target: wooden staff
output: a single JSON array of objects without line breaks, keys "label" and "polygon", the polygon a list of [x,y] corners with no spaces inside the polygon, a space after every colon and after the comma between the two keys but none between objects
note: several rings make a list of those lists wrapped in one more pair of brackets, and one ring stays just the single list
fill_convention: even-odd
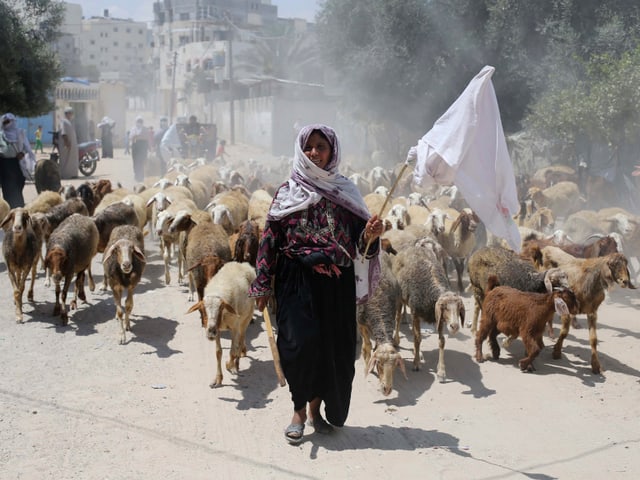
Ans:
[{"label": "wooden staff", "polygon": [[[405,162],[395,181],[388,194],[378,214],[378,218],[381,219],[383,212],[393,193],[398,184],[400,179],[409,165],[411,165],[407,162]],[[364,262],[371,243],[372,242],[371,237],[366,246],[362,260]]]},{"label": "wooden staff", "polygon": [[282,387],[286,385],[286,381],[282,369],[279,354],[273,333],[272,326],[269,313],[268,312],[268,307],[265,306],[263,312],[263,317],[265,321],[269,342],[274,363],[274,367],[279,381],[279,385]]}]

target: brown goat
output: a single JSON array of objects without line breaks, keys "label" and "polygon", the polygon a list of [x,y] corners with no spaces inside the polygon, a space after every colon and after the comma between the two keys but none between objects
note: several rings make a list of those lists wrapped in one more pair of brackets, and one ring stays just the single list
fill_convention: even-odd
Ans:
[{"label": "brown goat", "polygon": [[534,371],[533,361],[544,346],[542,339],[545,326],[553,317],[555,313],[562,315],[576,314],[578,310],[578,302],[574,293],[568,289],[556,289],[549,293],[524,292],[508,286],[497,286],[497,276],[490,275],[487,286],[488,290],[482,307],[483,317],[480,327],[477,332],[475,342],[476,352],[475,356],[478,362],[483,362],[482,344],[488,336],[493,356],[497,361],[501,352],[497,340],[498,333],[502,333],[511,338],[521,337],[527,356],[518,361],[521,371]]},{"label": "brown goat", "polygon": [[[597,352],[597,337],[596,333],[597,309],[605,298],[605,292],[615,284],[628,288],[635,289],[630,280],[627,258],[622,253],[615,253],[602,257],[580,259],[568,254],[557,247],[549,246],[542,250],[543,264],[546,268],[559,266],[567,274],[570,288],[574,291],[580,306],[578,313],[587,314],[591,352],[591,359],[592,371],[597,374],[601,372],[601,366]],[[563,342],[568,334],[572,320],[572,315],[561,315],[562,326],[560,334],[553,351],[553,359],[560,359]]]}]

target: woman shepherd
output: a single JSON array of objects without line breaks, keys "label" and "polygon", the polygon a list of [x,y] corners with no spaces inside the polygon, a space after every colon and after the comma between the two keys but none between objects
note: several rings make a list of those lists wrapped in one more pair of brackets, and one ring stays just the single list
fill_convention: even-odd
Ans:
[{"label": "woman shepherd", "polygon": [[[275,296],[278,331],[277,345],[284,373],[289,385],[294,409],[291,421],[284,433],[288,443],[297,444],[303,439],[305,421],[319,433],[328,433],[345,424],[349,409],[356,352],[356,303],[365,301],[369,292],[375,288],[379,274],[378,253],[383,224],[377,216],[370,217],[367,207],[354,184],[339,173],[340,149],[335,131],[326,125],[311,125],[301,128],[295,143],[295,153],[291,177],[277,191],[269,211],[259,249],[257,263],[257,277],[250,289],[250,296],[255,297],[258,308],[262,311],[271,296]],[[372,242],[365,263],[362,258],[368,242]],[[366,270],[360,275],[356,275],[354,268]],[[319,410],[323,402],[326,421]]]}]

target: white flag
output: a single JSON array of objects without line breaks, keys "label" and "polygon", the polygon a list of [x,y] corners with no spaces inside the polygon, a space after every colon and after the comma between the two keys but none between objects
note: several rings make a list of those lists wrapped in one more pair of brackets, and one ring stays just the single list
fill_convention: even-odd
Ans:
[{"label": "white flag", "polygon": [[471,81],[463,92],[449,108],[435,123],[432,129],[420,139],[417,146],[417,158],[414,174],[416,183],[421,184],[426,181],[433,181],[445,185],[455,184],[469,205],[493,234],[506,240],[514,251],[519,252],[521,241],[518,228],[512,218],[519,210],[515,178],[504,135],[496,96],[491,80],[495,67],[485,66]]}]

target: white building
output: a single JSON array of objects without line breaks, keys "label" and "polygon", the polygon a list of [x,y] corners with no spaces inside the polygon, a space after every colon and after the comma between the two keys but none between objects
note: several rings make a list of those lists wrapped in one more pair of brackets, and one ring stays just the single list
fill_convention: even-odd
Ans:
[{"label": "white building", "polygon": [[136,22],[130,19],[111,18],[106,9],[103,17],[92,17],[82,21],[82,29],[80,45],[80,55],[81,63],[85,66],[95,66],[100,73],[100,78],[106,80],[122,80],[126,82],[135,79],[136,75],[144,75],[145,67],[149,63],[151,51],[150,42],[150,32],[145,22]]}]

